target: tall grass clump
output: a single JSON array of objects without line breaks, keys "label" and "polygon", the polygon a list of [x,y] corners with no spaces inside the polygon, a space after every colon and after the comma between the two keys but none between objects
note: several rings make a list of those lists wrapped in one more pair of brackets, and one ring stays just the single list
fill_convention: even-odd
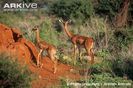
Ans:
[{"label": "tall grass clump", "polygon": [[32,77],[31,73],[27,67],[23,66],[20,65],[17,61],[13,59],[14,58],[10,56],[2,53],[1,55],[0,53],[0,87],[3,88],[31,88],[31,83],[32,79],[31,75]]},{"label": "tall grass clump", "polygon": [[[23,12],[19,12],[17,13],[17,12],[0,12],[1,15],[0,15],[0,23],[2,23],[8,25],[8,26],[17,27],[19,23],[19,22],[23,20],[24,14]],[[20,14],[19,13],[20,13]],[[16,26],[17,25],[17,26]]]},{"label": "tall grass clump", "polygon": [[58,35],[59,37],[59,34],[56,30],[53,25],[52,20],[47,17],[46,16],[45,20],[40,27],[41,27],[40,36],[40,37],[49,43],[57,46],[61,43],[59,40]]}]

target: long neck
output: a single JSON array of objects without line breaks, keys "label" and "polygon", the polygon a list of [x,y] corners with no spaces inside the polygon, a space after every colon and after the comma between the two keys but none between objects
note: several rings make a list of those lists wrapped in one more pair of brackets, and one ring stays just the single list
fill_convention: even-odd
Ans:
[{"label": "long neck", "polygon": [[40,42],[40,37],[39,30],[36,30],[36,38],[37,42]]},{"label": "long neck", "polygon": [[64,25],[64,29],[69,38],[72,38],[73,36],[73,34],[72,33],[68,31],[68,26],[66,22]]}]

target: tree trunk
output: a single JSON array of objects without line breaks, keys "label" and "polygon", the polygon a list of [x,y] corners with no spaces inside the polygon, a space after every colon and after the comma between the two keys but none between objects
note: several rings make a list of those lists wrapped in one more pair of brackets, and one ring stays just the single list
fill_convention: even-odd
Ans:
[{"label": "tree trunk", "polygon": [[128,11],[130,0],[124,0],[122,7],[119,11],[115,18],[114,26],[117,27],[121,27],[126,26],[127,22],[128,15]]}]

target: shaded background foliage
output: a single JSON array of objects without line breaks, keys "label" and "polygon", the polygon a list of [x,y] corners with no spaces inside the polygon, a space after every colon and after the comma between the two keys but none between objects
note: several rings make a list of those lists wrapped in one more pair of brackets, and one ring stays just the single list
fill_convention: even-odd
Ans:
[{"label": "shaded background foliage", "polygon": [[87,19],[91,16],[93,15],[93,6],[91,0],[66,0],[68,1],[64,0],[58,0],[58,1],[52,4],[50,8],[52,14],[54,14],[59,17],[63,18],[64,20],[73,19],[80,19],[81,21],[85,21]]}]

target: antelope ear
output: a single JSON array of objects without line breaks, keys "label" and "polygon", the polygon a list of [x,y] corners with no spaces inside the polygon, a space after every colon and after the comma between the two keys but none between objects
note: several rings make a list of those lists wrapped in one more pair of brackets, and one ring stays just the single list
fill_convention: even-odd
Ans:
[{"label": "antelope ear", "polygon": [[33,27],[36,29],[39,29],[39,25],[37,25]]},{"label": "antelope ear", "polygon": [[64,22],[60,19],[59,18],[59,22],[63,23]]},{"label": "antelope ear", "polygon": [[39,25],[36,25],[35,28],[38,29],[39,29]]},{"label": "antelope ear", "polygon": [[71,23],[72,21],[73,20],[68,20],[68,23]]}]

